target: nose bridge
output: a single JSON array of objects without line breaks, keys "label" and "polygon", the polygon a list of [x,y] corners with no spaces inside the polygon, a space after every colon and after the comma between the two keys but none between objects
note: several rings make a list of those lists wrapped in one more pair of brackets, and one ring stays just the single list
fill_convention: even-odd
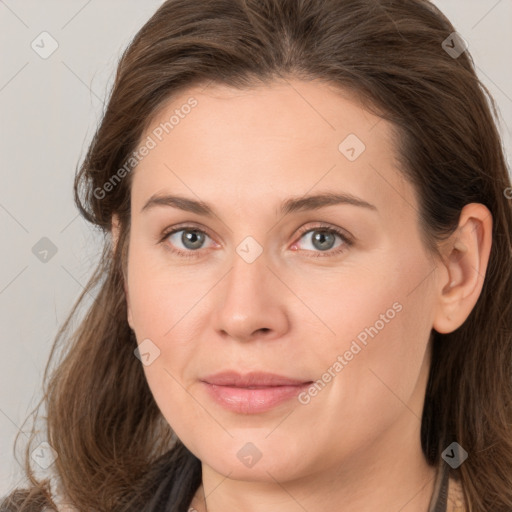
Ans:
[{"label": "nose bridge", "polygon": [[244,241],[237,247],[233,256],[231,270],[227,277],[227,286],[225,292],[225,306],[230,308],[234,311],[237,307],[241,312],[245,310],[244,316],[249,314],[249,307],[255,312],[259,306],[258,302],[262,301],[272,302],[271,298],[266,296],[271,290],[267,287],[269,270],[266,264],[266,258],[262,246],[258,244],[261,249],[258,249],[253,242]]},{"label": "nose bridge", "polygon": [[222,298],[216,305],[216,329],[238,340],[248,340],[258,331],[272,335],[267,331],[273,331],[274,335],[281,334],[287,323],[286,313],[282,299],[278,291],[278,283],[273,283],[276,278],[267,266],[267,260],[264,249],[255,239],[245,239],[237,246],[233,256],[231,269],[226,277],[222,291]]}]

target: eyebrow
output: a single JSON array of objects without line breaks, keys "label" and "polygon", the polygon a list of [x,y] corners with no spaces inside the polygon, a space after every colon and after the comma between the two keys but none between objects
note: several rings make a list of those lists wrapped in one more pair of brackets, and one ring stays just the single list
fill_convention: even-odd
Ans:
[{"label": "eyebrow", "polygon": [[[345,193],[327,193],[297,197],[292,197],[282,202],[278,211],[283,216],[294,212],[316,210],[324,207],[343,204],[366,208],[370,210],[377,211],[377,207],[366,201],[351,194]],[[199,201],[176,195],[162,195],[154,194],[145,204],[141,210],[141,213],[159,206],[163,206],[172,207],[200,215],[210,217],[215,216],[213,207],[203,201]]]}]

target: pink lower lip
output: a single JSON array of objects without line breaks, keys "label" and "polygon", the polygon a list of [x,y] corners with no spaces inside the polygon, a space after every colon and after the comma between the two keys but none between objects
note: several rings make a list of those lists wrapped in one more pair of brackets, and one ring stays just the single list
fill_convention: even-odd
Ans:
[{"label": "pink lower lip", "polygon": [[306,383],[299,385],[287,385],[262,387],[250,389],[246,387],[236,387],[216,385],[203,381],[207,391],[214,400],[225,408],[238,413],[247,414],[253,414],[263,412],[275,407],[285,401],[297,396],[300,392],[309,387],[311,383]]}]

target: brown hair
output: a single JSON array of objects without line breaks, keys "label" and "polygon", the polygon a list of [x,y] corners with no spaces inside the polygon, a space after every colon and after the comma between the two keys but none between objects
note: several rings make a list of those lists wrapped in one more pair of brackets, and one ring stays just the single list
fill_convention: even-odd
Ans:
[{"label": "brown hair", "polygon": [[[461,478],[467,509],[472,512],[509,512],[512,508],[512,258],[511,246],[512,209],[506,193],[511,185],[496,123],[497,109],[489,92],[478,79],[468,51],[455,58],[441,44],[456,30],[441,12],[427,0],[167,0],[137,34],[120,61],[107,109],[75,180],[75,200],[83,216],[105,233],[103,254],[95,272],[58,335],[45,373],[44,403],[47,410],[48,441],[58,454],[55,465],[64,493],[79,510],[155,510],[165,502],[168,510],[186,510],[200,482],[200,463],[174,436],[151,395],[140,362],[133,353],[137,343],[128,325],[123,281],[130,226],[130,173],[103,196],[98,193],[131,156],[157,110],[175,94],[191,86],[213,82],[241,89],[287,77],[325,81],[357,96],[365,107],[392,123],[396,130],[396,147],[402,171],[418,193],[422,234],[427,249],[435,253],[437,244],[456,229],[462,207],[471,202],[483,203],[493,215],[493,245],[481,295],[463,326],[448,334],[432,333],[432,361],[422,420],[421,441],[426,460],[439,465],[442,451],[456,440],[470,455],[454,473]],[[16,510],[41,510],[43,503],[51,504],[49,493],[32,472],[27,446],[26,468],[32,487],[28,492],[19,490],[3,505],[16,504]],[[96,297],[77,329],[66,335],[85,297],[97,289]],[[110,234],[113,213],[119,215],[121,232],[114,252]],[[63,339],[66,345],[54,371],[49,368]]]}]

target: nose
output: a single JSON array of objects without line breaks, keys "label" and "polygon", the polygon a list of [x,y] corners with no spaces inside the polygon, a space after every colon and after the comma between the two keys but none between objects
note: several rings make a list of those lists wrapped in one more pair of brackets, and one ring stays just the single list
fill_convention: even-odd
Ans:
[{"label": "nose", "polygon": [[264,251],[255,261],[249,262],[235,253],[232,267],[226,276],[219,285],[215,302],[215,309],[213,317],[214,326],[217,332],[226,339],[230,338],[242,342],[260,339],[270,340],[282,337],[290,327],[289,322],[290,317],[287,304],[287,299],[289,292],[272,270],[268,267]]}]

